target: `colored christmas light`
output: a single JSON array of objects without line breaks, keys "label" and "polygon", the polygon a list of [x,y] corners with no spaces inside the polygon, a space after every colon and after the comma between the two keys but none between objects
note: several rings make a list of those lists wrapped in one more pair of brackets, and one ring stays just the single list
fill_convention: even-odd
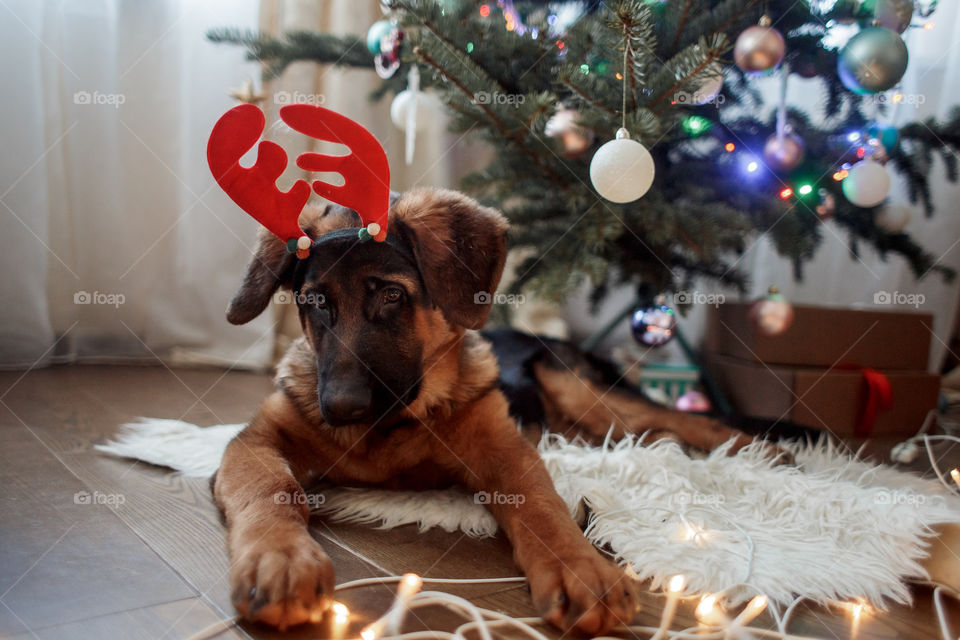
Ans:
[{"label": "colored christmas light", "polygon": [[697,115],[687,115],[682,121],[681,125],[685,132],[692,136],[700,135],[708,131],[712,126],[711,121],[707,118]]}]

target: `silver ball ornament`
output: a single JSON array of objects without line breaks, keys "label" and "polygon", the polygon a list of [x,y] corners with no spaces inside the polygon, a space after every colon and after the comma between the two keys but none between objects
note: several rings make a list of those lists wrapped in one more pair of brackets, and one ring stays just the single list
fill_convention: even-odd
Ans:
[{"label": "silver ball ornament", "polygon": [[858,94],[878,93],[893,88],[902,78],[906,70],[909,56],[906,45],[896,32],[886,27],[869,27],[862,30],[848,41],[838,57],[838,74],[845,87]]}]

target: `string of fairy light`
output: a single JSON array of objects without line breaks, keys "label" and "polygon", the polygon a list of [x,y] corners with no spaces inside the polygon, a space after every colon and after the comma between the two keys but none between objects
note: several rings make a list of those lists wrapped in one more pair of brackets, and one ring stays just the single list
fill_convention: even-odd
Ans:
[{"label": "string of fairy light", "polygon": [[[357,636],[349,631],[355,615],[342,601],[334,602],[326,614],[329,624],[327,637],[334,640],[467,640],[468,633],[475,632],[484,640],[510,636],[495,635],[496,631],[515,631],[535,640],[549,640],[549,636],[538,629],[547,624],[542,619],[533,617],[513,617],[497,611],[477,606],[465,598],[437,590],[422,591],[424,584],[471,585],[526,582],[524,577],[481,579],[458,579],[424,578],[411,572],[403,575],[360,579],[338,585],[336,594],[355,589],[394,583],[398,584],[392,604],[380,617],[362,627]],[[817,640],[788,632],[791,617],[804,598],[798,597],[780,613],[765,595],[755,595],[742,608],[724,607],[722,594],[685,595],[686,578],[679,574],[671,577],[663,594],[664,603],[657,626],[625,624],[610,631],[643,634],[651,640],[725,640],[755,638],[771,638],[783,640]],[[452,631],[433,630],[403,631],[405,621],[415,609],[438,607],[466,620]],[[864,618],[874,613],[873,607],[862,601],[829,603],[831,607],[849,614],[849,640],[856,640]],[[940,627],[944,633],[944,640],[951,640],[942,599],[944,594],[960,600],[960,594],[942,585],[934,585],[934,601]],[[672,629],[681,601],[697,600],[694,612],[698,624],[682,629]],[[239,621],[236,616],[216,623],[191,636],[186,640],[208,640],[224,632]],[[765,611],[769,611],[776,626],[776,630],[750,625]],[[960,485],[960,471],[953,469],[954,480]],[[627,567],[628,578],[634,579],[636,575]],[[616,640],[612,635],[593,640]],[[322,615],[311,621],[317,623],[324,619]]]}]

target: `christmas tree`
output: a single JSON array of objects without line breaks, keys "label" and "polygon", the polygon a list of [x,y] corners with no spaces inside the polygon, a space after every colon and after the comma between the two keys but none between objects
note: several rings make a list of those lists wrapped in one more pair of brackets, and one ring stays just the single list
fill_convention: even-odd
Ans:
[{"label": "christmas tree", "polygon": [[[613,283],[642,283],[646,292],[675,290],[702,276],[743,289],[748,276],[735,266],[750,237],[765,231],[781,254],[792,261],[797,278],[823,238],[823,221],[829,217],[847,234],[853,255],[863,243],[907,259],[917,277],[936,271],[946,278],[954,276],[912,240],[884,205],[890,171],[904,178],[910,198],[932,215],[929,183],[935,156],[942,158],[946,178],[957,180],[956,148],[960,145],[960,108],[945,121],[914,122],[896,129],[874,122],[886,99],[893,100],[908,57],[898,34],[933,9],[913,0],[697,0],[535,3],[438,0],[388,0],[389,17],[363,36],[294,31],[279,37],[225,28],[208,34],[213,41],[244,45],[251,58],[263,62],[266,77],[277,76],[294,60],[376,69],[384,80],[374,99],[403,91],[412,65],[420,70],[420,89],[439,93],[456,132],[469,132],[495,147],[496,156],[483,170],[465,177],[461,188],[503,211],[512,221],[512,246],[534,248],[514,284],[557,299],[589,277],[598,300]],[[826,118],[817,119],[782,102],[769,119],[755,116],[763,105],[753,77],[775,73],[785,82],[815,77],[824,94]],[[625,157],[603,150],[621,128],[648,150],[656,173],[643,166],[645,150]],[[652,176],[652,186],[641,196],[611,193],[602,172],[618,177],[617,162],[635,163],[620,187],[640,192]],[[824,42],[837,25],[858,24],[864,29],[840,50]]]}]

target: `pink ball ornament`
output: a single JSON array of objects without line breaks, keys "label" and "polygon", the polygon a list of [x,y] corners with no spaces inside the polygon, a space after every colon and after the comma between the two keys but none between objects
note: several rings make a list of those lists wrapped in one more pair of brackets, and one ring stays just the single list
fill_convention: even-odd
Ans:
[{"label": "pink ball ornament", "polygon": [[804,155],[804,142],[797,134],[787,133],[781,138],[776,134],[771,135],[766,141],[763,152],[766,163],[775,171],[786,172],[793,170],[802,162]]},{"label": "pink ball ornament", "polygon": [[675,408],[682,411],[703,413],[711,410],[711,404],[708,398],[701,392],[693,390],[685,393],[676,400]]},{"label": "pink ball ornament", "polygon": [[734,61],[740,69],[749,73],[761,73],[769,71],[777,67],[782,61],[786,52],[786,43],[781,33],[770,25],[768,17],[758,25],[750,27],[742,32],[737,39],[734,48]]}]

